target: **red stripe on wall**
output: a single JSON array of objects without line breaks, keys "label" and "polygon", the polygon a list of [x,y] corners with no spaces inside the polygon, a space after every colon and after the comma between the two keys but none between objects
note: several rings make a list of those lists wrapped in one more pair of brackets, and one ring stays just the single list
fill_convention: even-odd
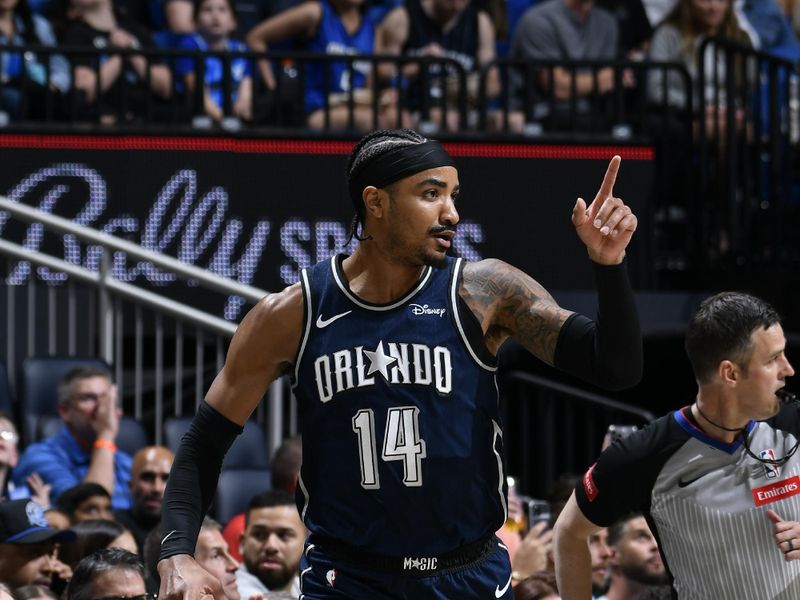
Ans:
[{"label": "red stripe on wall", "polygon": [[[53,135],[13,134],[0,134],[0,148],[99,150],[118,150],[186,151],[287,154],[346,155],[353,149],[354,141],[308,140],[283,140],[267,139],[263,140],[215,137],[164,136]],[[454,156],[463,157],[511,158],[570,159],[607,159],[616,154],[627,160],[653,160],[655,155],[653,148],[648,146],[574,145],[461,143],[444,143],[445,147]]]}]

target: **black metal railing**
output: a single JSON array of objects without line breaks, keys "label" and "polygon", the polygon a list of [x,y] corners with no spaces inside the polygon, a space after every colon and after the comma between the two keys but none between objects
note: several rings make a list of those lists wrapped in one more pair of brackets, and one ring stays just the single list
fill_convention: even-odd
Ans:
[{"label": "black metal railing", "polygon": [[709,269],[722,265],[757,270],[772,266],[793,266],[800,260],[800,243],[795,233],[800,202],[799,154],[800,130],[800,71],[795,63],[722,40],[708,39],[701,44],[698,54],[698,93],[703,94],[701,110],[696,116],[699,198],[703,199],[701,211],[696,215],[698,224],[697,239],[702,240],[693,259]]},{"label": "black metal railing", "polygon": [[581,474],[595,461],[601,450],[604,435],[609,425],[628,424],[642,426],[655,419],[655,415],[649,411],[570,385],[523,371],[510,371],[501,377],[500,386],[504,412],[504,445],[508,472],[521,478],[524,493],[541,497],[556,478],[563,473]]}]

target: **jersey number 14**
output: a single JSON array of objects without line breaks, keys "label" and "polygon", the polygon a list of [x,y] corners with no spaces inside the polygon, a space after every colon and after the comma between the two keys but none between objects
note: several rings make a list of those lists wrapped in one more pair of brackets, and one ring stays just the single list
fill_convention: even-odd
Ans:
[{"label": "jersey number 14", "polygon": [[[426,442],[420,438],[418,422],[419,409],[413,406],[389,408],[387,416],[385,432],[381,454],[383,461],[403,461],[403,483],[410,487],[422,486],[421,459],[426,457]],[[372,409],[362,409],[356,413],[352,420],[352,426],[358,440],[361,474],[361,485],[366,489],[380,489],[380,479],[377,462],[378,458],[375,429],[374,414]]]}]

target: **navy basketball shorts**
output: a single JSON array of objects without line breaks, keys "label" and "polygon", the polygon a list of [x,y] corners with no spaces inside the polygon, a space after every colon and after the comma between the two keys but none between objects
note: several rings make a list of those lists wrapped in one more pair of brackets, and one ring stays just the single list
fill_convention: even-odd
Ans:
[{"label": "navy basketball shorts", "polygon": [[502,599],[510,600],[514,597],[511,582],[511,566],[507,550],[498,538],[494,537],[486,542],[486,548],[477,559],[461,566],[439,569],[435,558],[421,558],[411,557],[401,560],[396,568],[374,568],[343,557],[341,553],[328,551],[313,540],[307,541],[300,565],[301,600],[347,599],[352,600],[482,600]]}]

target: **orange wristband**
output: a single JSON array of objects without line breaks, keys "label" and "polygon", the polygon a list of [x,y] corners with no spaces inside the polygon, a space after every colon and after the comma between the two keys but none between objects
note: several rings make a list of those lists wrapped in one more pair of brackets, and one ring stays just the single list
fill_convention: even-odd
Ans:
[{"label": "orange wristband", "polygon": [[101,438],[97,438],[92,446],[95,448],[105,449],[112,452],[116,452],[118,448],[114,442]]}]

